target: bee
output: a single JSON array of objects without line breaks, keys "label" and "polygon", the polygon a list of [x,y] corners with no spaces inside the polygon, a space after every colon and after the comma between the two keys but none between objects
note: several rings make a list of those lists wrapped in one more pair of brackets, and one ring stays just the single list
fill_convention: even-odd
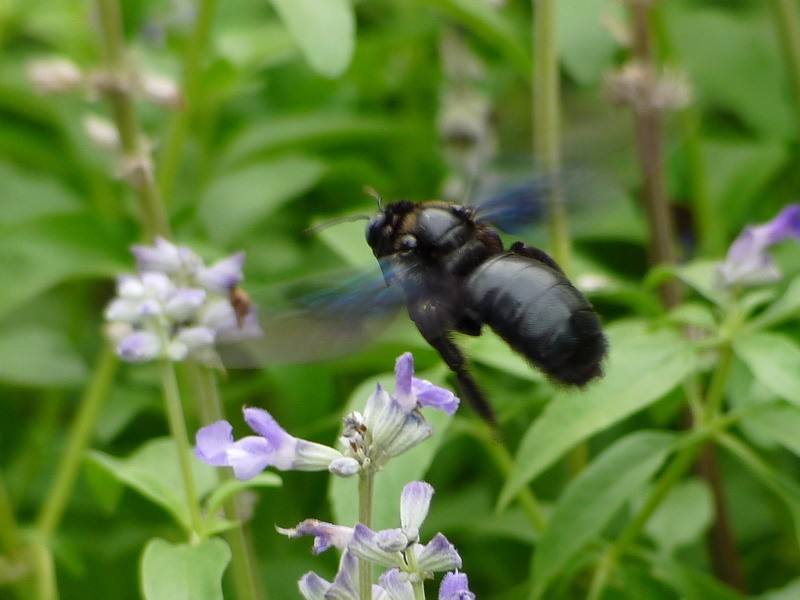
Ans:
[{"label": "bee", "polygon": [[238,286],[230,287],[229,294],[229,301],[234,311],[236,318],[237,324],[240,329],[244,326],[245,319],[252,309],[252,302],[249,295],[245,290]]},{"label": "bee", "polygon": [[607,343],[598,315],[588,300],[573,286],[557,263],[544,251],[517,241],[506,250],[498,233],[480,213],[479,209],[434,200],[418,203],[403,201],[389,203],[370,219],[366,228],[366,239],[383,272],[385,285],[402,289],[409,316],[425,340],[437,351],[456,377],[462,395],[485,420],[494,422],[494,413],[484,394],[469,372],[466,358],[452,338],[453,331],[478,337],[486,324],[512,348],[556,382],[570,386],[582,386],[602,375],[601,363],[607,351]]}]

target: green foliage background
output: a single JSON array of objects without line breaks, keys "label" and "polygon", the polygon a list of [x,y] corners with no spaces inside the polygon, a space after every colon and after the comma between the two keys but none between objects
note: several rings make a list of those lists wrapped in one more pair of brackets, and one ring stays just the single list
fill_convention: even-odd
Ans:
[{"label": "green foliage background", "polygon": [[[627,55],[603,23],[625,23],[624,7],[614,0],[561,0],[558,26],[566,162],[600,171],[614,186],[587,185],[577,191],[571,226],[575,253],[572,276],[599,275],[605,283],[590,296],[608,326],[612,349],[605,380],[581,394],[555,389],[490,335],[464,343],[500,416],[503,438],[515,460],[509,466],[465,408],[452,422],[438,422],[436,439],[398,475],[429,480],[437,490],[426,533],[442,530],[458,548],[479,598],[525,599],[532,588],[550,598],[585,598],[595,564],[640,508],[676,452],[694,439],[681,429],[686,383],[705,388],[721,347],[733,346],[732,364],[723,392],[730,430],[718,440],[718,462],[735,544],[750,595],[771,599],[800,597],[798,456],[800,452],[800,252],[788,244],[775,251],[787,278],[778,285],[734,301],[713,290],[713,265],[745,224],[767,220],[798,195],[800,98],[795,95],[773,0],[673,0],[657,3],[653,26],[659,57],[691,80],[694,104],[664,123],[669,194],[679,209],[686,302],[667,316],[658,305],[658,273],[648,276],[645,227],[630,112],[610,105],[601,82]],[[437,198],[448,169],[437,127],[443,79],[438,52],[443,31],[459,30],[487,67],[482,89],[492,100],[501,155],[526,159],[531,150],[531,6],[516,0],[495,11],[485,0],[363,0],[218,2],[196,81],[189,88],[189,116],[138,103],[141,123],[153,145],[158,178],[174,167],[174,179],[165,198],[176,239],[212,259],[238,249],[247,251],[246,282],[254,297],[278,283],[372,263],[360,224],[343,225],[309,237],[302,230],[325,217],[372,209],[361,190],[368,183],[388,198]],[[133,267],[127,248],[141,237],[134,195],[113,173],[119,165],[85,138],[83,116],[108,110],[80,94],[55,98],[38,96],[24,76],[27,60],[44,55],[65,55],[87,69],[102,62],[93,3],[70,0],[13,0],[0,4],[0,411],[0,470],[25,538],[50,490],[73,418],[102,346],[102,310],[113,291],[112,277]],[[63,521],[51,543],[61,598],[171,598],[168,585],[180,586],[180,570],[140,583],[140,562],[158,563],[166,545],[185,541],[177,479],[153,440],[168,435],[155,368],[122,365],[114,379]],[[221,385],[226,411],[242,434],[239,406],[264,406],[296,436],[333,444],[345,406],[366,399],[362,382],[389,371],[397,354],[413,350],[419,370],[446,381],[437,357],[402,318],[368,348],[338,360],[228,372]],[[676,480],[610,578],[604,598],[736,598],[738,594],[715,579],[704,537],[716,515],[708,483],[688,470]],[[296,579],[311,568],[330,577],[337,567],[334,555],[311,556],[307,541],[289,541],[273,530],[312,517],[330,520],[349,511],[338,481],[329,494],[327,474],[284,473],[281,487],[267,477],[254,489],[251,528],[260,574],[271,598],[293,598]],[[180,78],[191,27],[191,2],[148,0],[122,3],[130,61]],[[536,532],[514,495],[531,484],[549,519],[545,532]],[[226,550],[216,543],[180,554],[189,566],[223,563]],[[169,166],[169,133],[183,117],[187,140]],[[396,484],[375,499],[388,522],[396,515]],[[191,578],[190,598],[218,598],[215,584]],[[183,386],[190,432],[202,425],[190,388]],[[687,324],[719,344],[694,345],[680,333]],[[588,465],[575,479],[575,446],[586,454]],[[199,474],[207,492],[217,485],[213,471]],[[699,214],[698,193],[708,201],[711,219]],[[532,231],[528,241],[547,244],[542,232]]]}]

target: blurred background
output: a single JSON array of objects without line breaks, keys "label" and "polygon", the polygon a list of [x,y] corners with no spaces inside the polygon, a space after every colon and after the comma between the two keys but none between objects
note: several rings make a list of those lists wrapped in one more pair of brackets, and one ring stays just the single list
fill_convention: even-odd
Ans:
[{"label": "blurred background", "polygon": [[[255,300],[268,299],[273,286],[374,265],[359,221],[308,234],[303,230],[333,216],[374,211],[374,201],[361,190],[369,184],[387,200],[480,197],[554,167],[534,153],[532,3],[518,0],[353,0],[354,31],[332,17],[301,21],[280,11],[281,2],[160,0],[120,2],[124,41],[121,58],[104,54],[104,28],[95,3],[70,0],[8,0],[0,4],[0,472],[20,524],[34,523],[51,488],[75,413],[102,349],[103,308],[113,295],[113,276],[134,269],[128,246],[142,240],[135,174],[151,175],[161,193],[175,239],[211,260],[241,249],[247,254],[245,286]],[[645,188],[637,155],[637,119],[654,111],[659,115],[664,180],[680,263],[696,257],[719,259],[744,225],[767,220],[798,195],[800,90],[797,35],[782,10],[800,11],[798,3],[775,0],[669,0],[649,6],[650,55],[659,82],[645,108],[636,105],[642,75],[629,67],[636,34],[625,3],[614,0],[561,0],[555,24],[561,91],[561,160],[572,252],[568,273],[589,295],[604,321],[660,313],[658,290],[642,283],[649,268]],[[425,478],[438,489],[426,531],[443,531],[457,545],[479,598],[524,598],[534,532],[519,509],[493,510],[503,475],[483,442],[455,423],[442,436]],[[61,598],[139,598],[138,565],[144,543],[155,536],[178,541],[182,533],[157,506],[88,459],[83,462],[51,545]],[[439,358],[402,317],[370,345],[335,360],[228,371],[221,379],[222,399],[238,430],[240,405],[264,406],[294,435],[332,444],[345,404],[362,381],[390,371],[397,355],[412,350],[420,372],[439,367]],[[312,517],[329,520],[328,474],[284,473],[282,486],[250,494],[258,571],[271,598],[293,598],[296,579],[311,568],[329,577],[336,569],[335,555],[312,556],[306,542],[290,542],[273,530]],[[753,595],[784,585],[798,574],[800,558],[782,511],[753,477],[720,457],[743,568]],[[152,438],[168,435],[155,367],[121,364],[91,430],[91,452],[123,458]],[[554,390],[493,337],[468,342],[475,371],[497,409],[506,442],[513,449]],[[144,74],[134,110],[152,165],[131,165],[118,158],[108,90],[109,59]],[[681,400],[673,394],[590,439],[587,452],[594,454],[625,432],[644,427],[678,427]],[[668,551],[699,570],[710,569],[703,536],[712,519],[706,495],[679,514],[693,522],[690,535]],[[545,506],[559,495],[571,472],[564,459],[537,478],[537,491]],[[688,597],[631,571],[630,586],[610,597]],[[61,57],[80,70],[36,71],[31,61]],[[190,434],[203,424],[189,389],[184,398]],[[547,228],[534,226],[518,235],[547,248]],[[554,597],[584,597],[581,583],[553,590]],[[797,476],[797,458],[780,452],[773,459]],[[780,260],[789,272],[797,256],[788,249]]]}]

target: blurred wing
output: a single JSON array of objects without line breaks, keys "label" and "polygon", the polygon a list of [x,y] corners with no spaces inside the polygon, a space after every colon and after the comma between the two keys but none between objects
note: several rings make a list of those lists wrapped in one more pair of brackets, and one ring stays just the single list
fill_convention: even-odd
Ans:
[{"label": "blurred wing", "polygon": [[548,195],[553,188],[551,179],[542,178],[538,180],[532,179],[516,183],[508,182],[498,185],[484,185],[476,195],[475,201],[471,204],[477,221],[489,223],[501,230],[508,233],[517,233],[532,225],[543,221],[546,216]]},{"label": "blurred wing", "polygon": [[[260,305],[263,315],[260,319],[263,334],[261,338],[220,345],[219,352],[224,365],[229,368],[256,368],[271,364],[303,363],[336,358],[355,352],[377,337],[406,301],[400,286],[387,286],[382,271],[375,269],[368,272],[338,274],[336,283],[326,285],[315,282],[303,281],[278,288],[271,288],[260,294],[253,292],[256,298],[263,296],[264,300]],[[282,302],[288,302],[291,308],[268,310]]]}]

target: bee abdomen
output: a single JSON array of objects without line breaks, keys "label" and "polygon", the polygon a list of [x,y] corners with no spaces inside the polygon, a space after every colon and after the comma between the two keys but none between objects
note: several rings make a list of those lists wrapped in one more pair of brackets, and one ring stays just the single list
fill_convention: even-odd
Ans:
[{"label": "bee abdomen", "polygon": [[469,300],[482,319],[516,351],[524,356],[552,378],[569,385],[583,385],[601,374],[601,362],[606,352],[606,341],[597,315],[586,298],[560,273],[537,260],[515,254],[502,254],[485,262],[467,280]]}]

